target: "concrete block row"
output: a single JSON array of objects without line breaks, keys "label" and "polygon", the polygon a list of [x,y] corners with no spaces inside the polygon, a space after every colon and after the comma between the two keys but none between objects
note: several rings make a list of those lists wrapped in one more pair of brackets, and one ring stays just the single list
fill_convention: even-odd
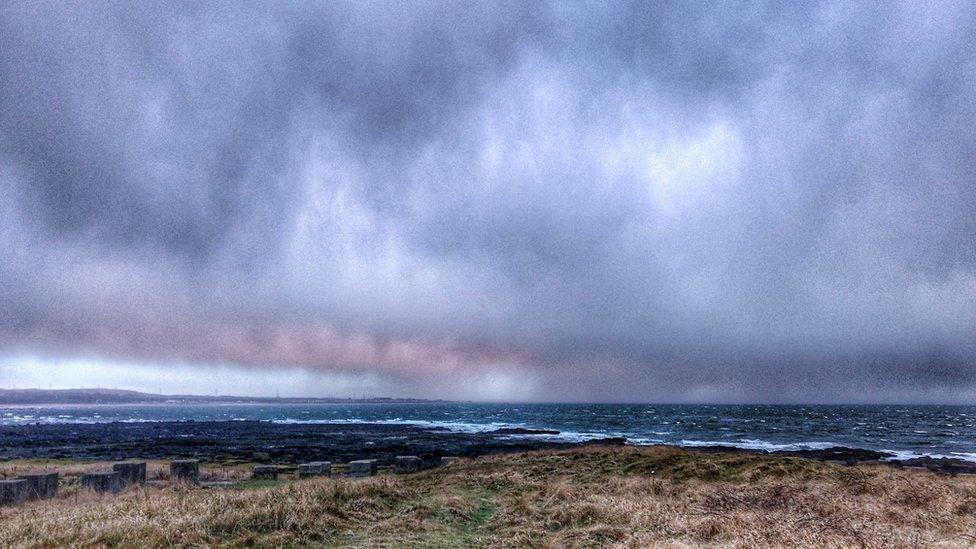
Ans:
[{"label": "concrete block row", "polygon": [[14,479],[8,479],[0,480],[0,506],[15,505],[23,502],[53,498],[57,495],[59,474],[55,472],[38,472],[22,475]]},{"label": "concrete block row", "polygon": [[[363,477],[376,475],[378,468],[377,459],[365,459],[352,461],[347,465],[346,476],[351,477]],[[328,461],[316,461],[299,464],[298,469],[298,478],[309,478],[319,476],[331,476],[332,463]],[[402,474],[416,473],[423,468],[423,460],[416,456],[396,456],[395,461],[395,473]],[[276,465],[255,465],[252,471],[252,479],[269,480],[276,480],[279,471]]]},{"label": "concrete block row", "polygon": [[[46,471],[26,474],[14,479],[0,479],[0,506],[14,505],[27,501],[53,498],[58,494],[59,472]],[[147,481],[146,462],[136,461],[126,461],[113,464],[111,471],[99,471],[89,472],[81,476],[81,483],[84,488],[97,492],[108,493],[119,493],[126,485],[143,484]],[[199,461],[194,459],[182,459],[170,461],[170,476],[172,481],[195,484],[199,483]],[[332,463],[328,461],[314,461],[300,464],[298,470],[299,479],[319,476],[332,476]],[[378,468],[376,459],[366,459],[349,462],[345,476],[352,477],[363,477],[376,475]],[[396,456],[395,461],[395,474],[406,474],[418,472],[423,468],[423,460],[416,456]],[[278,467],[274,465],[256,465],[252,472],[252,479],[277,480]],[[446,465],[457,459],[452,457],[442,457],[439,465]]]},{"label": "concrete block row", "polygon": [[[46,471],[26,474],[14,479],[0,479],[0,505],[14,505],[27,501],[55,498],[58,492],[59,472]],[[114,463],[111,471],[94,471],[83,474],[80,479],[83,488],[97,492],[110,493],[120,492],[126,485],[143,484],[147,481],[146,462],[136,461]],[[195,483],[199,482],[199,460],[173,460],[170,465],[171,478],[177,481]]]},{"label": "concrete block row", "polygon": [[[356,460],[348,463],[345,475],[352,478],[372,476],[378,473],[378,462],[374,459]],[[298,478],[308,478],[318,476],[332,476],[332,463],[328,461],[316,461],[299,464],[298,469]],[[407,474],[419,472],[424,466],[423,460],[417,456],[407,455],[409,456],[396,456],[394,463],[394,473],[399,474]],[[269,480],[276,480],[279,472],[278,467],[274,465],[255,465],[252,471],[252,479]],[[438,465],[447,465],[457,458],[449,457],[442,457]]]},{"label": "concrete block row", "polygon": [[127,486],[137,484],[145,484],[147,479],[147,471],[146,462],[140,461],[126,461],[112,464],[112,471],[92,471],[81,476],[81,483],[84,488],[97,492],[110,493],[117,493]]}]

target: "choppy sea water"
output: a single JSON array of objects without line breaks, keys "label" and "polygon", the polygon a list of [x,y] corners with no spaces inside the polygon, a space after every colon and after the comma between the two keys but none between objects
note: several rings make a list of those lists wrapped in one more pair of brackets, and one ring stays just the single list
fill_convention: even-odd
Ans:
[{"label": "choppy sea water", "polygon": [[953,457],[976,461],[976,407],[937,406],[646,405],[598,404],[513,404],[423,403],[415,404],[317,404],[313,405],[219,404],[31,406],[0,408],[0,426],[9,425],[171,421],[233,421],[254,420],[283,423],[366,423],[419,425],[464,432],[484,432],[506,427],[558,430],[559,434],[511,436],[567,441],[580,441],[608,437],[625,437],[630,444],[641,445],[664,443],[690,447],[722,445],[769,450],[814,449],[838,446],[888,451],[902,458],[926,455]]}]

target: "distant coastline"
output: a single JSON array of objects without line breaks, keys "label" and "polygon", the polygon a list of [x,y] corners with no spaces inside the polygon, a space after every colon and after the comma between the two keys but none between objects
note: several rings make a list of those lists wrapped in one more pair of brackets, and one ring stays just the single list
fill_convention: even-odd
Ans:
[{"label": "distant coastline", "polygon": [[163,404],[232,403],[238,404],[255,403],[280,404],[337,404],[374,403],[378,404],[395,403],[434,403],[451,401],[420,399],[381,397],[359,398],[318,398],[296,397],[255,397],[224,395],[172,395],[148,393],[138,391],[96,388],[78,389],[0,389],[0,406],[9,405],[101,404]]}]

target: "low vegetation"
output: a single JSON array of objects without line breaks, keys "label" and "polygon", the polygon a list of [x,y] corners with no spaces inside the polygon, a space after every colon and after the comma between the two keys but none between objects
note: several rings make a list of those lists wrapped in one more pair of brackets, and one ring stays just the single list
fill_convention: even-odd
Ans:
[{"label": "low vegetation", "polygon": [[[976,545],[976,479],[939,477],[923,470],[898,470],[881,465],[849,467],[800,459],[730,454],[704,454],[664,447],[646,448],[593,448],[484,457],[409,476],[382,475],[365,479],[323,478],[257,484],[246,480],[247,466],[203,468],[204,479],[229,481],[222,489],[169,485],[161,463],[150,464],[151,483],[116,495],[97,495],[77,489],[77,475],[93,464],[56,464],[66,475],[59,498],[0,510],[0,547],[111,546],[139,547],[198,546],[501,547],[617,546],[622,547],[951,547]],[[10,462],[0,465],[0,474],[8,475],[40,464]]]}]

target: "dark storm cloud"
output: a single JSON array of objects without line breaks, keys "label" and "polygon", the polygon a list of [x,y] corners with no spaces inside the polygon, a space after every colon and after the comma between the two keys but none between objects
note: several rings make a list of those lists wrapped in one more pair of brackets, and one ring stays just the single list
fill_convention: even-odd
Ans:
[{"label": "dark storm cloud", "polygon": [[238,364],[259,368],[286,365],[379,375],[389,393],[532,398],[762,400],[960,400],[973,387],[976,370],[976,57],[974,8],[967,4],[731,3],[709,6],[684,3],[278,3],[97,3],[79,7],[29,2],[0,6],[0,233],[3,243],[0,337],[7,352]]}]

